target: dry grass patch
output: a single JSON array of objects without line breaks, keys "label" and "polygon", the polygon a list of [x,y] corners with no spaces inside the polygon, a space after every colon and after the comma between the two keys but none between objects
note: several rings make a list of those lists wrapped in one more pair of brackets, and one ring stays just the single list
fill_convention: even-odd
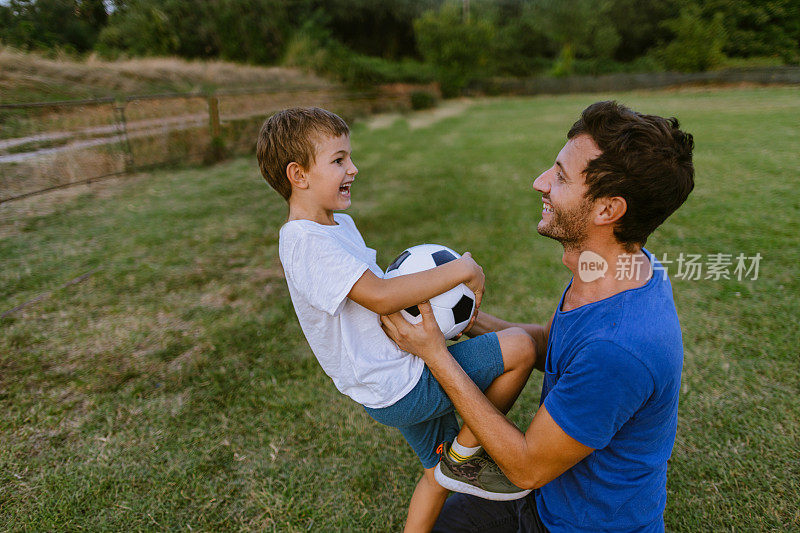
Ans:
[{"label": "dry grass patch", "polygon": [[262,67],[242,65],[220,61],[189,61],[177,58],[147,58],[106,61],[92,54],[83,62],[64,56],[53,59],[36,53],[20,51],[0,45],[0,87],[4,96],[0,98],[0,103],[44,100],[48,94],[61,97],[56,99],[82,98],[114,95],[151,94],[159,92],[187,92],[200,90],[249,87],[263,89],[284,89],[294,87],[330,87],[332,83],[301,70],[279,67]]}]

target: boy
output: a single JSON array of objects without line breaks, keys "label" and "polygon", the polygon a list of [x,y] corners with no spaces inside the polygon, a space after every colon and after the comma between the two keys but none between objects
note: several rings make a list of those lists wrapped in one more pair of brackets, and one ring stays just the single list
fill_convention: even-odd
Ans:
[{"label": "boy", "polygon": [[[334,211],[346,210],[351,204],[351,187],[358,171],[352,161],[348,126],[339,116],[319,108],[289,108],[274,115],[264,123],[257,142],[257,157],[263,177],[289,204],[288,220],[280,230],[279,253],[295,310],[311,349],[339,391],[363,405],[370,416],[384,424],[398,427],[421,461],[425,470],[412,496],[406,524],[406,530],[430,530],[450,489],[492,499],[517,499],[529,493],[511,484],[481,447],[466,425],[459,431],[450,400],[420,359],[400,350],[382,331],[379,317],[418,304],[463,282],[474,292],[479,306],[484,286],[484,273],[467,252],[459,259],[424,272],[385,280],[376,262],[376,251],[367,248],[351,217]],[[464,370],[499,409],[508,411],[526,382],[534,363],[534,342],[523,330],[513,328],[453,345],[449,348]],[[443,451],[441,465],[436,453]]]}]

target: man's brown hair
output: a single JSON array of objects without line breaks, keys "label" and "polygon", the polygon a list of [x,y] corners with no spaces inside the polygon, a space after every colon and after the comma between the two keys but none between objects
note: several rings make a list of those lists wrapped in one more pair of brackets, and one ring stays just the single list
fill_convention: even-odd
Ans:
[{"label": "man's brown hair", "polygon": [[594,103],[584,110],[581,117],[568,132],[568,140],[580,134],[588,134],[594,141],[603,154],[588,163],[584,176],[588,189],[585,196],[591,200],[618,196],[624,198],[628,208],[614,228],[614,236],[631,251],[636,245],[644,246],[649,235],[671,214],[684,203],[694,186],[694,171],[692,159],[694,144],[692,135],[681,131],[677,119],[641,114],[612,101]]},{"label": "man's brown hair", "polygon": [[349,134],[349,128],[343,119],[330,111],[314,107],[295,107],[283,110],[273,115],[263,124],[258,137],[256,150],[259,167],[263,176],[269,185],[288,201],[291,195],[291,185],[287,177],[286,170],[289,163],[295,162],[307,170],[315,161],[315,142],[325,136],[338,137]]}]

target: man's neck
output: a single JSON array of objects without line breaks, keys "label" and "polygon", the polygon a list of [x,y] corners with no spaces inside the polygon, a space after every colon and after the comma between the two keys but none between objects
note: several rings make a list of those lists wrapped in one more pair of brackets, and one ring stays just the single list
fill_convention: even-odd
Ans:
[{"label": "man's neck", "polygon": [[566,311],[608,298],[623,291],[640,287],[646,284],[653,274],[652,265],[640,247],[632,251],[628,251],[617,242],[612,243],[592,242],[588,241],[575,248],[565,249],[562,259],[563,263],[572,271],[573,280],[563,302],[562,311]]}]

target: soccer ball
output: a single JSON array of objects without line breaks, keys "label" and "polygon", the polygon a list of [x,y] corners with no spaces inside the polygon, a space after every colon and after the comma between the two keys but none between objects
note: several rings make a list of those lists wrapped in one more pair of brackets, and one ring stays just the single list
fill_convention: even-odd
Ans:
[{"label": "soccer ball", "polygon": [[[456,336],[467,326],[475,308],[475,294],[462,283],[452,289],[430,299],[433,313],[440,328],[446,339],[450,339]],[[431,269],[461,257],[456,252],[444,246],[433,244],[422,244],[406,249],[387,268],[384,278],[388,279]],[[414,324],[419,323],[422,319],[419,309],[416,305],[400,311],[405,319]]]}]

